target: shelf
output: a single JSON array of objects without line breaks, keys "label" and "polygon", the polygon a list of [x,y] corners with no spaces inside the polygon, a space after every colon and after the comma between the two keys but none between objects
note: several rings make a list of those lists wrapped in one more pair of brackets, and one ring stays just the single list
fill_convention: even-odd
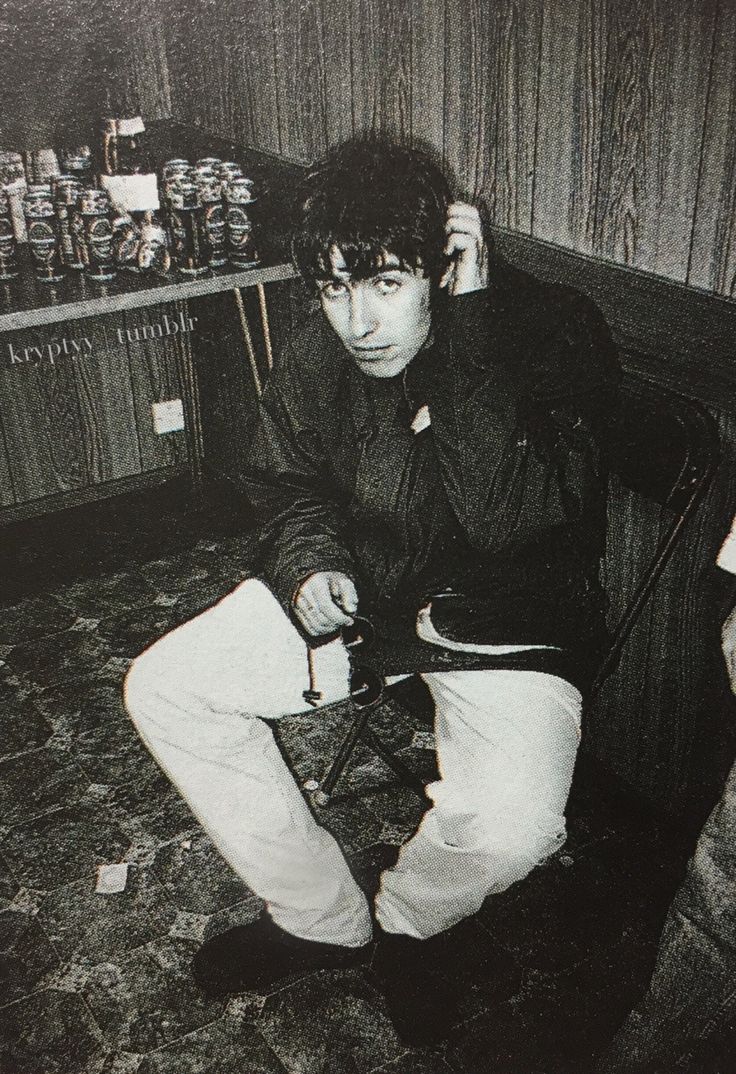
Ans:
[{"label": "shelf", "polygon": [[288,207],[295,187],[304,173],[303,165],[242,146],[214,135],[168,121],[160,121],[149,125],[151,144],[159,168],[169,157],[185,155],[194,160],[198,156],[215,154],[240,161],[255,183],[258,199],[254,206],[254,224],[263,261],[258,267],[244,269],[229,267],[211,270],[207,276],[190,279],[174,273],[159,277],[120,271],[114,280],[97,283],[86,278],[83,272],[68,271],[62,281],[52,285],[36,280],[27,244],[19,245],[20,274],[17,279],[0,283],[0,333],[148,306],[293,278],[297,275],[288,259]]},{"label": "shelf", "polygon": [[247,269],[224,268],[213,270],[206,276],[197,278],[140,276],[129,272],[120,272],[113,281],[96,283],[78,272],[70,273],[56,285],[35,280],[28,250],[21,247],[19,251],[21,274],[17,279],[0,285],[0,332],[21,329],[196,297],[292,278],[297,274],[290,263],[266,264]]}]

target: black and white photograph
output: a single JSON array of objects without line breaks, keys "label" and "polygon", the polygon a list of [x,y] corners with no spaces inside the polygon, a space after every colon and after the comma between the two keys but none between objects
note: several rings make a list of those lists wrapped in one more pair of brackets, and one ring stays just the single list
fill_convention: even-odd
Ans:
[{"label": "black and white photograph", "polygon": [[736,1067],[736,0],[5,0],[0,6],[0,1074],[731,1074]]}]

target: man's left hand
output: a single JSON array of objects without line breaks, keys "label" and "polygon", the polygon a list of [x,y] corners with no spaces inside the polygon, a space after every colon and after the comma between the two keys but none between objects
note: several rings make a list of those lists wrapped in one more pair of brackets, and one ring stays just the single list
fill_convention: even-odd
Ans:
[{"label": "man's left hand", "polygon": [[449,294],[458,295],[486,288],[488,283],[488,252],[483,233],[483,228],[478,209],[471,205],[461,202],[453,202],[448,206],[446,228],[447,240],[444,253],[452,259],[440,282],[440,287],[447,287]]}]

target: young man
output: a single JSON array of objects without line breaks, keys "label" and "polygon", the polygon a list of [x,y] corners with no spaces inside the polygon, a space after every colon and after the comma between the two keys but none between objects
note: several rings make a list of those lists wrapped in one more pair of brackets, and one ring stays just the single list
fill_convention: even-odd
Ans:
[{"label": "young man", "polygon": [[347,697],[349,662],[340,634],[358,612],[372,620],[378,640],[370,659],[388,675],[420,672],[435,701],[439,779],[427,789],[433,805],[382,880],[374,907],[387,963],[433,950],[429,940],[476,911],[486,897],[520,879],[564,843],[564,811],[579,739],[581,697],[604,632],[598,566],[604,538],[605,488],[597,444],[597,430],[615,402],[619,371],[610,335],[597,309],[575,292],[543,284],[489,255],[477,209],[452,200],[443,173],[422,153],[381,141],[359,140],[334,150],[306,181],[292,250],[302,275],[316,289],[321,309],[280,357],[262,399],[247,478],[250,497],[263,518],[262,569],[207,612],[160,640],[134,663],[127,680],[127,705],[140,733],[233,868],[266,903],[267,916],[206,943],[194,962],[197,979],[212,992],[263,987],[296,968],[347,964],[372,941],[374,915],[335,841],[313,818],[264,721]]}]

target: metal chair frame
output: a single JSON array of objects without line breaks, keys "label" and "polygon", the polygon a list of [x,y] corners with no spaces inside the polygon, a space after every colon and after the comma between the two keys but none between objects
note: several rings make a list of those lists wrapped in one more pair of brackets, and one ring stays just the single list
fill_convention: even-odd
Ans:
[{"label": "metal chair frame", "polygon": [[[602,445],[603,455],[610,475],[616,475],[622,484],[647,499],[670,509],[673,515],[634,593],[613,630],[611,643],[596,673],[587,702],[595,699],[606,680],[617,668],[627,641],[684,533],[686,526],[697,510],[719,462],[720,444],[716,424],[711,414],[698,403],[641,377],[628,376],[625,381],[621,412],[611,425]],[[425,786],[418,776],[387,748],[369,728],[373,706],[358,710],[322,780],[308,780],[305,786],[318,806],[328,805],[338,782],[359,742],[363,742],[395,773],[401,782],[421,797],[425,797]],[[665,461],[671,470],[654,471],[651,465],[651,440],[647,441],[648,414],[668,417],[675,440],[680,435],[682,450],[677,458],[670,457]],[[384,689],[383,701],[395,695],[401,682]],[[647,469],[642,468],[642,459],[647,461]],[[658,444],[666,451],[669,445]]]}]

